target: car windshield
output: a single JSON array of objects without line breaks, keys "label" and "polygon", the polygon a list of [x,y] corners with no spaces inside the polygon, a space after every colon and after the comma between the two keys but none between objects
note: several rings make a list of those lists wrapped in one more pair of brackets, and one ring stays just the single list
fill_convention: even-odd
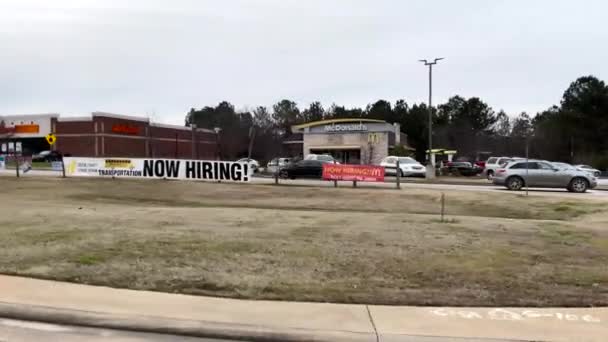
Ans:
[{"label": "car windshield", "polygon": [[557,168],[559,168],[548,162],[537,162],[538,168],[544,170],[552,170]]},{"label": "car windshield", "polygon": [[564,170],[572,170],[576,169],[576,168],[569,164],[565,163],[555,162],[557,163],[552,163],[556,168]]},{"label": "car windshield", "polygon": [[417,161],[409,157],[402,157],[398,159],[400,164],[417,164]]},{"label": "car windshield", "polygon": [[503,158],[498,160],[498,165],[504,165],[512,161],[512,159],[508,158]]}]

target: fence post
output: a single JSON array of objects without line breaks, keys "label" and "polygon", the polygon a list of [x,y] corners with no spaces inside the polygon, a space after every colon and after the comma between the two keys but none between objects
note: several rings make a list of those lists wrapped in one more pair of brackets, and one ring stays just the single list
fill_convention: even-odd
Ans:
[{"label": "fence post", "polygon": [[274,174],[275,181],[275,185],[278,185],[279,183],[279,177],[280,167],[279,158],[276,158],[276,166]]},{"label": "fence post", "polygon": [[19,160],[17,155],[15,152],[14,157],[16,168],[16,175],[18,179],[20,176],[19,164]]},{"label": "fence post", "polygon": [[400,189],[400,180],[401,174],[400,163],[398,159],[397,158],[396,167],[397,167],[396,172],[396,185],[397,189]]},{"label": "fence post", "polygon": [[66,178],[65,166],[63,158],[63,157],[62,155],[61,160],[62,174],[62,178]]},{"label": "fence post", "polygon": [[353,182],[353,187],[356,188],[357,186],[357,182],[355,179]]},{"label": "fence post", "polygon": [[[337,188],[338,186],[337,180],[332,181],[334,182],[334,187]],[[337,163],[335,159],[333,161],[334,165],[335,164]]]},{"label": "fence post", "polygon": [[442,193],[441,196],[441,221],[443,224],[444,220],[445,204],[445,193]]}]

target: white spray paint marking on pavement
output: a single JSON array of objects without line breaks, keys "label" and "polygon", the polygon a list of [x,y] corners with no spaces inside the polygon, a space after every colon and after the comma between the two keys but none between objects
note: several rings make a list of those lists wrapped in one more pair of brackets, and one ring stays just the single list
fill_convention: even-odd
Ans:
[{"label": "white spray paint marking on pavement", "polygon": [[474,311],[454,309],[438,308],[430,310],[431,314],[442,317],[456,317],[464,319],[484,319],[508,321],[522,321],[530,319],[551,319],[561,321],[577,322],[596,323],[601,323],[600,319],[588,314],[586,315],[580,315],[558,312],[554,312],[530,310],[521,310],[497,308],[486,311]]},{"label": "white spray paint marking on pavement", "polygon": [[6,319],[0,319],[0,325],[19,328],[37,330],[41,331],[54,332],[63,332],[72,331],[73,329],[56,325],[44,323],[22,321]]}]

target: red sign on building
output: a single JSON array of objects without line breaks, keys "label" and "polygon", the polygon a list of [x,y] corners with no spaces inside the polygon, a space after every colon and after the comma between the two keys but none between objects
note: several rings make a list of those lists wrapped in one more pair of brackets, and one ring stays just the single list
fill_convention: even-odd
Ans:
[{"label": "red sign on building", "polygon": [[323,179],[327,180],[348,181],[377,182],[384,182],[385,171],[384,167],[379,166],[365,165],[332,164],[323,164]]},{"label": "red sign on building", "polygon": [[117,124],[112,126],[112,132],[116,133],[132,135],[138,135],[139,133],[140,128],[138,126],[122,124]]},{"label": "red sign on building", "polygon": [[0,121],[0,134],[11,134],[15,133],[15,127],[6,127],[6,125],[4,121]]}]

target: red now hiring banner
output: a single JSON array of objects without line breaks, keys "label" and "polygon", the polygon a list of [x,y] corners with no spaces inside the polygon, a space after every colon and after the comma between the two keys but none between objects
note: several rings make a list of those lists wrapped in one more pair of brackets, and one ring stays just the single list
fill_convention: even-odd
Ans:
[{"label": "red now hiring banner", "polygon": [[374,182],[384,182],[385,171],[384,167],[378,166],[362,165],[334,164],[328,163],[323,165],[323,171],[322,175],[324,180],[351,181]]}]

